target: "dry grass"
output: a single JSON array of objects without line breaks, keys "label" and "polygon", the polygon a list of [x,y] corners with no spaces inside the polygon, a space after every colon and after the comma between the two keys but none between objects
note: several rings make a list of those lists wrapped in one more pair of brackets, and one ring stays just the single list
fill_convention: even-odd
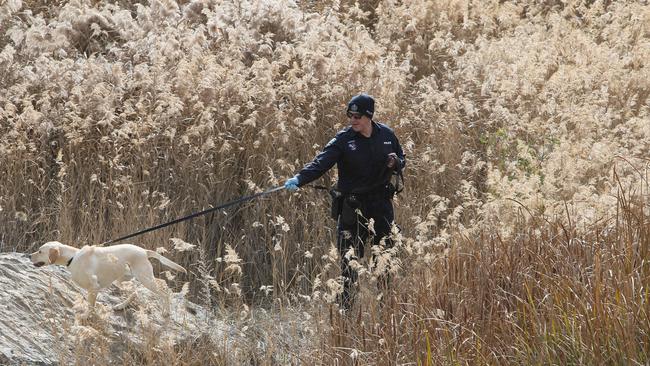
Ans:
[{"label": "dry grass", "polygon": [[647,263],[650,245],[648,215],[639,204],[644,202],[635,199],[627,208],[622,200],[619,206],[620,217],[612,217],[610,222],[597,225],[582,234],[558,221],[551,223],[536,215],[515,230],[513,237],[504,240],[494,229],[482,229],[468,236],[459,232],[453,236],[451,249],[442,250],[428,258],[412,257],[395,280],[391,291],[384,297],[383,306],[372,297],[364,298],[363,303],[344,319],[335,314],[331,318],[330,343],[339,348],[330,352],[333,358],[357,355],[360,363],[401,364],[416,361],[421,364],[643,364],[649,361],[647,342],[649,335],[648,272]]},{"label": "dry grass", "polygon": [[[197,246],[194,251],[171,251],[171,258],[191,270],[190,276],[170,282],[176,291],[189,280],[193,298],[205,305],[239,312],[259,303],[277,312],[300,308],[311,317],[296,339],[309,339],[302,363],[377,364],[642,364],[648,362],[647,152],[650,148],[649,98],[650,11],[644,1],[493,2],[416,0],[407,2],[377,1],[262,1],[156,0],[143,4],[74,1],[53,3],[11,0],[0,4],[0,222],[0,249],[26,251],[52,238],[74,245],[99,243],[228,200],[279,185],[314,155],[345,122],[342,111],[348,98],[362,89],[378,98],[378,118],[396,129],[408,157],[407,192],[396,201],[397,219],[404,231],[395,252],[386,255],[395,262],[391,286],[378,301],[377,274],[364,260],[357,306],[343,317],[332,306],[338,272],[332,223],[327,221],[326,196],[308,189],[273,196],[134,239],[139,246],[173,248],[172,237]],[[180,357],[188,350],[212,347],[197,340],[196,344],[168,348],[174,364],[220,363],[224,360]],[[250,363],[279,363],[267,347],[262,353],[252,344]],[[133,354],[133,364],[149,357]]]}]

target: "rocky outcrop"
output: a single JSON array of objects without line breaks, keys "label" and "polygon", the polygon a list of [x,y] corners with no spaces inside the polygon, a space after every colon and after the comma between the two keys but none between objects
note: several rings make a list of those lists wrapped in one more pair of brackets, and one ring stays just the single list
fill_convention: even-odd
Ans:
[{"label": "rocky outcrop", "polygon": [[125,363],[124,358],[158,352],[166,347],[174,347],[195,342],[199,339],[204,342],[237,342],[239,332],[215,318],[214,314],[186,300],[181,293],[171,294],[172,315],[167,318],[163,317],[157,300],[152,293],[135,283],[127,283],[130,292],[134,290],[139,294],[133,304],[123,311],[113,311],[112,307],[125,299],[128,294],[115,287],[99,295],[96,313],[89,317],[82,317],[86,310],[85,293],[70,280],[70,275],[64,266],[51,266],[35,268],[26,256],[16,253],[0,253],[0,365],[48,365]]}]

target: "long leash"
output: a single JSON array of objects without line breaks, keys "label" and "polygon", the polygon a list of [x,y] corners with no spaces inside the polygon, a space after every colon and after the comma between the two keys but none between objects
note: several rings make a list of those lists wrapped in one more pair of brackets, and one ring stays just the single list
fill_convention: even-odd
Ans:
[{"label": "long leash", "polygon": [[261,196],[267,195],[274,192],[279,191],[285,188],[284,186],[279,186],[269,190],[240,198],[215,207],[212,207],[199,212],[194,213],[153,227],[147,228],[131,234],[99,244],[102,246],[111,244],[159,229],[184,221],[209,213],[214,211],[219,210],[254,199]]}]

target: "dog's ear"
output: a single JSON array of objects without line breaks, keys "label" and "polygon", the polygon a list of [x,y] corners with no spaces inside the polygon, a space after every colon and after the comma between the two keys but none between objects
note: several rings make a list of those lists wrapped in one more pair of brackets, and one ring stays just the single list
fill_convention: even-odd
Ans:
[{"label": "dog's ear", "polygon": [[49,260],[50,264],[53,264],[57,260],[60,255],[60,252],[58,248],[51,248],[49,251]]}]

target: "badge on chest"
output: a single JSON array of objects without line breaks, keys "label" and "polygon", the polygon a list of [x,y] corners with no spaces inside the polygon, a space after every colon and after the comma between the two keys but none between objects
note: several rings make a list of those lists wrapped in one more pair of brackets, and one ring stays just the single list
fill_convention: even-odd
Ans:
[{"label": "badge on chest", "polygon": [[351,151],[356,151],[357,149],[357,147],[356,140],[352,140],[348,141],[348,146]]}]

